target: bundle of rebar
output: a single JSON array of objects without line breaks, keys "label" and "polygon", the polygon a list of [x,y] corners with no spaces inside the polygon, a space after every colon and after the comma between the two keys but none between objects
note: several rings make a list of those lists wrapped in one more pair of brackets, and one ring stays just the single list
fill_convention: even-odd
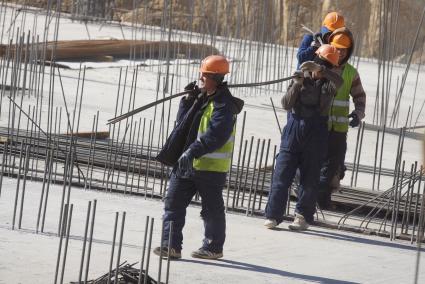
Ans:
[{"label": "bundle of rebar", "polygon": [[[95,279],[86,281],[89,284],[137,284],[142,283],[153,284],[157,284],[158,282],[148,275],[146,275],[144,269],[141,274],[140,269],[134,267],[138,262],[131,264],[124,262],[117,269],[113,269],[112,271],[105,274]],[[77,284],[81,282],[69,282],[72,284]],[[145,282],[145,277],[147,279]],[[140,279],[140,275],[142,276]]]},{"label": "bundle of rebar", "polygon": [[[37,170],[37,164],[56,163],[49,181],[56,184],[65,184],[65,174],[57,164],[66,165],[68,155],[59,149],[72,149],[74,159],[73,163],[80,169],[71,176],[73,186],[131,194],[149,196],[153,198],[161,198],[165,197],[168,178],[168,170],[154,159],[158,150],[154,145],[136,145],[97,140],[93,131],[91,139],[79,139],[73,142],[71,135],[49,135],[55,143],[49,143],[48,138],[20,129],[15,132],[5,144],[0,144],[0,151],[5,158],[3,167],[4,175],[20,178],[24,175],[31,179],[46,182],[46,170]],[[331,197],[339,212],[347,213],[342,219],[353,218],[364,219],[359,226],[372,222],[384,222],[389,216],[393,216],[400,221],[403,228],[407,228],[420,220],[415,216],[420,216],[422,205],[421,182],[425,179],[419,172],[412,168],[410,173],[401,168],[395,172],[390,169],[382,169],[382,175],[391,176],[401,175],[403,181],[402,185],[410,187],[399,198],[394,199],[394,191],[401,192],[400,187],[393,187],[385,192],[373,191],[345,186]],[[270,147],[258,141],[254,165],[248,161],[252,159],[244,154],[238,165],[233,165],[227,182],[226,205],[228,210],[254,215],[262,215],[271,183],[273,168],[265,166]],[[369,166],[349,164],[351,169],[356,168],[358,172],[371,173],[373,169]],[[30,163],[23,173],[15,164],[21,164],[28,159],[38,161]],[[0,135],[7,135],[10,130],[0,127]],[[417,193],[412,190],[418,184]],[[199,203],[199,199],[195,198],[194,203]],[[266,158],[262,157],[266,151]],[[252,142],[249,148],[253,148]]]}]

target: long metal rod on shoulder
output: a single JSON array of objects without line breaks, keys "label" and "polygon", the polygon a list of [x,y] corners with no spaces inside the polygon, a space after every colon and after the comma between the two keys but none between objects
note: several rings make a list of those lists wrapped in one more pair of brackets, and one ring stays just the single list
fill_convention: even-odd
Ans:
[{"label": "long metal rod on shoulder", "polygon": [[114,124],[124,119],[132,116],[140,112],[150,108],[156,105],[160,104],[164,102],[184,95],[190,93],[190,91],[185,91],[170,96],[153,102],[133,110],[127,113],[125,113],[114,118],[108,120],[107,124]]},{"label": "long metal rod on shoulder", "polygon": [[[311,30],[311,29],[306,26],[302,24],[301,27],[302,25],[302,29],[314,36],[315,36],[315,32]],[[319,37],[317,38],[321,46],[322,44],[323,46],[323,42],[321,38]]]},{"label": "long metal rod on shoulder", "polygon": [[[143,106],[133,110],[129,112],[116,117],[112,118],[108,120],[107,124],[114,124],[122,120],[132,116],[140,112],[162,103],[169,100],[182,96],[191,92],[192,91],[184,91],[156,101]],[[270,81],[253,83],[239,84],[227,85],[228,88],[251,87],[255,87],[274,84],[279,83],[290,80],[296,77],[297,76],[293,75],[292,76]]]}]

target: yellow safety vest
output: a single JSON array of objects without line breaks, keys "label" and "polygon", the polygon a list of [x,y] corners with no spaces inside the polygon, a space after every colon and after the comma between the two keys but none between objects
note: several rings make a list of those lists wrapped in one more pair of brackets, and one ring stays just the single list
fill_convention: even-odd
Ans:
[{"label": "yellow safety vest", "polygon": [[[230,137],[224,145],[220,148],[211,153],[208,153],[196,159],[194,159],[193,164],[194,169],[201,171],[226,172],[228,172],[230,168],[234,142],[235,136],[235,125]],[[205,109],[200,121],[200,124],[198,130],[198,138],[207,131],[208,127],[214,108],[214,104],[211,100]]]},{"label": "yellow safety vest", "polygon": [[350,64],[346,63],[342,72],[343,84],[339,89],[333,101],[329,116],[328,126],[329,130],[333,130],[337,132],[341,132],[345,133],[348,132],[348,127],[349,121],[348,117],[349,111],[349,96],[351,89],[352,83],[356,74],[356,69]]}]

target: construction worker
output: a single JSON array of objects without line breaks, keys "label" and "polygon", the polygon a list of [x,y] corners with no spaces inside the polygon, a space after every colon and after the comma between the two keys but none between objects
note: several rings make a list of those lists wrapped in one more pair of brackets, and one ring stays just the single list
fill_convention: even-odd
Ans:
[{"label": "construction worker", "polygon": [[264,224],[267,228],[273,228],[282,222],[288,198],[288,192],[298,168],[300,171],[300,178],[299,197],[296,207],[296,216],[293,223],[288,226],[293,230],[305,230],[314,220],[314,215],[316,207],[316,200],[317,188],[319,184],[320,170],[327,147],[327,126],[329,110],[333,99],[342,83],[342,77],[331,71],[338,63],[339,56],[336,47],[324,44],[316,52],[316,56],[313,61],[304,62],[300,67],[301,71],[296,71],[297,78],[293,79],[282,99],[282,107],[288,111],[288,120],[282,135],[280,149],[277,158],[268,200],[265,211],[266,220]]},{"label": "construction worker", "polygon": [[[229,72],[229,63],[225,57],[217,55],[212,55],[207,57],[202,61],[200,69],[200,88],[193,82],[184,89],[193,91],[181,100],[177,116],[176,126],[165,145],[174,145],[184,141],[184,146],[170,176],[169,187],[164,202],[164,225],[163,244],[162,252],[160,247],[154,248],[154,253],[163,257],[168,257],[168,242],[171,220],[173,223],[169,259],[181,258],[183,236],[182,232],[185,222],[186,209],[195,194],[200,193],[202,205],[201,216],[204,222],[204,238],[202,247],[191,254],[194,258],[217,259],[223,257],[223,247],[225,240],[225,210],[222,192],[226,179],[226,175],[230,168],[235,134],[235,123],[236,115],[242,110],[243,101],[232,96],[224,79],[225,75]],[[163,152],[167,152],[168,146],[164,146]],[[160,152],[160,157],[164,158],[165,154]],[[169,155],[176,155],[174,151]],[[190,127],[181,127],[186,124]]]},{"label": "construction worker", "polygon": [[334,30],[344,27],[345,25],[344,17],[340,14],[336,12],[329,12],[325,17],[322,23],[319,33],[314,34],[308,34],[304,35],[301,43],[298,50],[297,55],[298,62],[297,69],[299,69],[300,65],[304,62],[313,60],[315,56],[315,53],[321,44],[329,43],[329,37]]},{"label": "construction worker", "polygon": [[[331,194],[340,188],[340,180],[343,179],[345,170],[344,161],[347,148],[347,134],[349,126],[353,127],[357,127],[365,115],[365,110],[366,96],[358,72],[348,61],[354,49],[354,42],[352,34],[346,27],[335,30],[330,37],[330,44],[338,49],[339,55],[339,65],[335,70],[336,73],[342,76],[344,82],[332,104],[329,120],[329,131],[328,155],[322,168],[318,200],[319,206],[323,209],[329,208],[331,200]],[[354,110],[349,114],[349,98],[351,94],[354,105]]]}]

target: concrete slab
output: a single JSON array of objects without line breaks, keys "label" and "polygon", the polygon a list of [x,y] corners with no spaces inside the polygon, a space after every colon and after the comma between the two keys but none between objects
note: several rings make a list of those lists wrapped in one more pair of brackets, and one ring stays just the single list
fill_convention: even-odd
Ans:
[{"label": "concrete slab", "polygon": [[[415,246],[403,241],[391,242],[387,239],[313,227],[309,231],[302,233],[287,231],[287,224],[283,224],[276,230],[268,230],[264,228],[262,219],[235,214],[227,214],[227,237],[223,259],[219,261],[206,261],[190,258],[190,252],[200,246],[203,235],[203,224],[199,216],[200,208],[193,206],[188,209],[184,237],[183,260],[171,262],[170,283],[409,283],[413,281],[417,250]],[[64,279],[65,283],[78,280],[82,243],[87,205],[88,200],[97,199],[96,221],[90,267],[89,279],[96,278],[108,271],[115,211],[127,212],[123,249],[121,259],[132,263],[140,260],[145,225],[144,222],[147,215],[155,217],[155,231],[153,237],[153,246],[158,246],[160,239],[160,221],[163,205],[160,201],[121,195],[76,189],[72,189],[71,198],[74,208],[71,230],[72,239],[70,240]],[[53,281],[59,243],[59,239],[53,234],[38,234],[34,232],[41,189],[41,183],[30,182],[27,186],[26,201],[23,213],[23,231],[10,230],[13,213],[13,202],[16,191],[16,180],[5,178],[0,203],[1,212],[0,217],[0,283],[44,283]],[[57,229],[58,212],[62,190],[62,186],[52,186],[49,195],[48,213],[46,221],[46,232],[55,233]],[[151,258],[150,275],[157,279],[159,259],[152,253]],[[419,283],[425,280],[425,269],[421,269]],[[425,254],[421,254],[421,262],[425,262]]]}]

